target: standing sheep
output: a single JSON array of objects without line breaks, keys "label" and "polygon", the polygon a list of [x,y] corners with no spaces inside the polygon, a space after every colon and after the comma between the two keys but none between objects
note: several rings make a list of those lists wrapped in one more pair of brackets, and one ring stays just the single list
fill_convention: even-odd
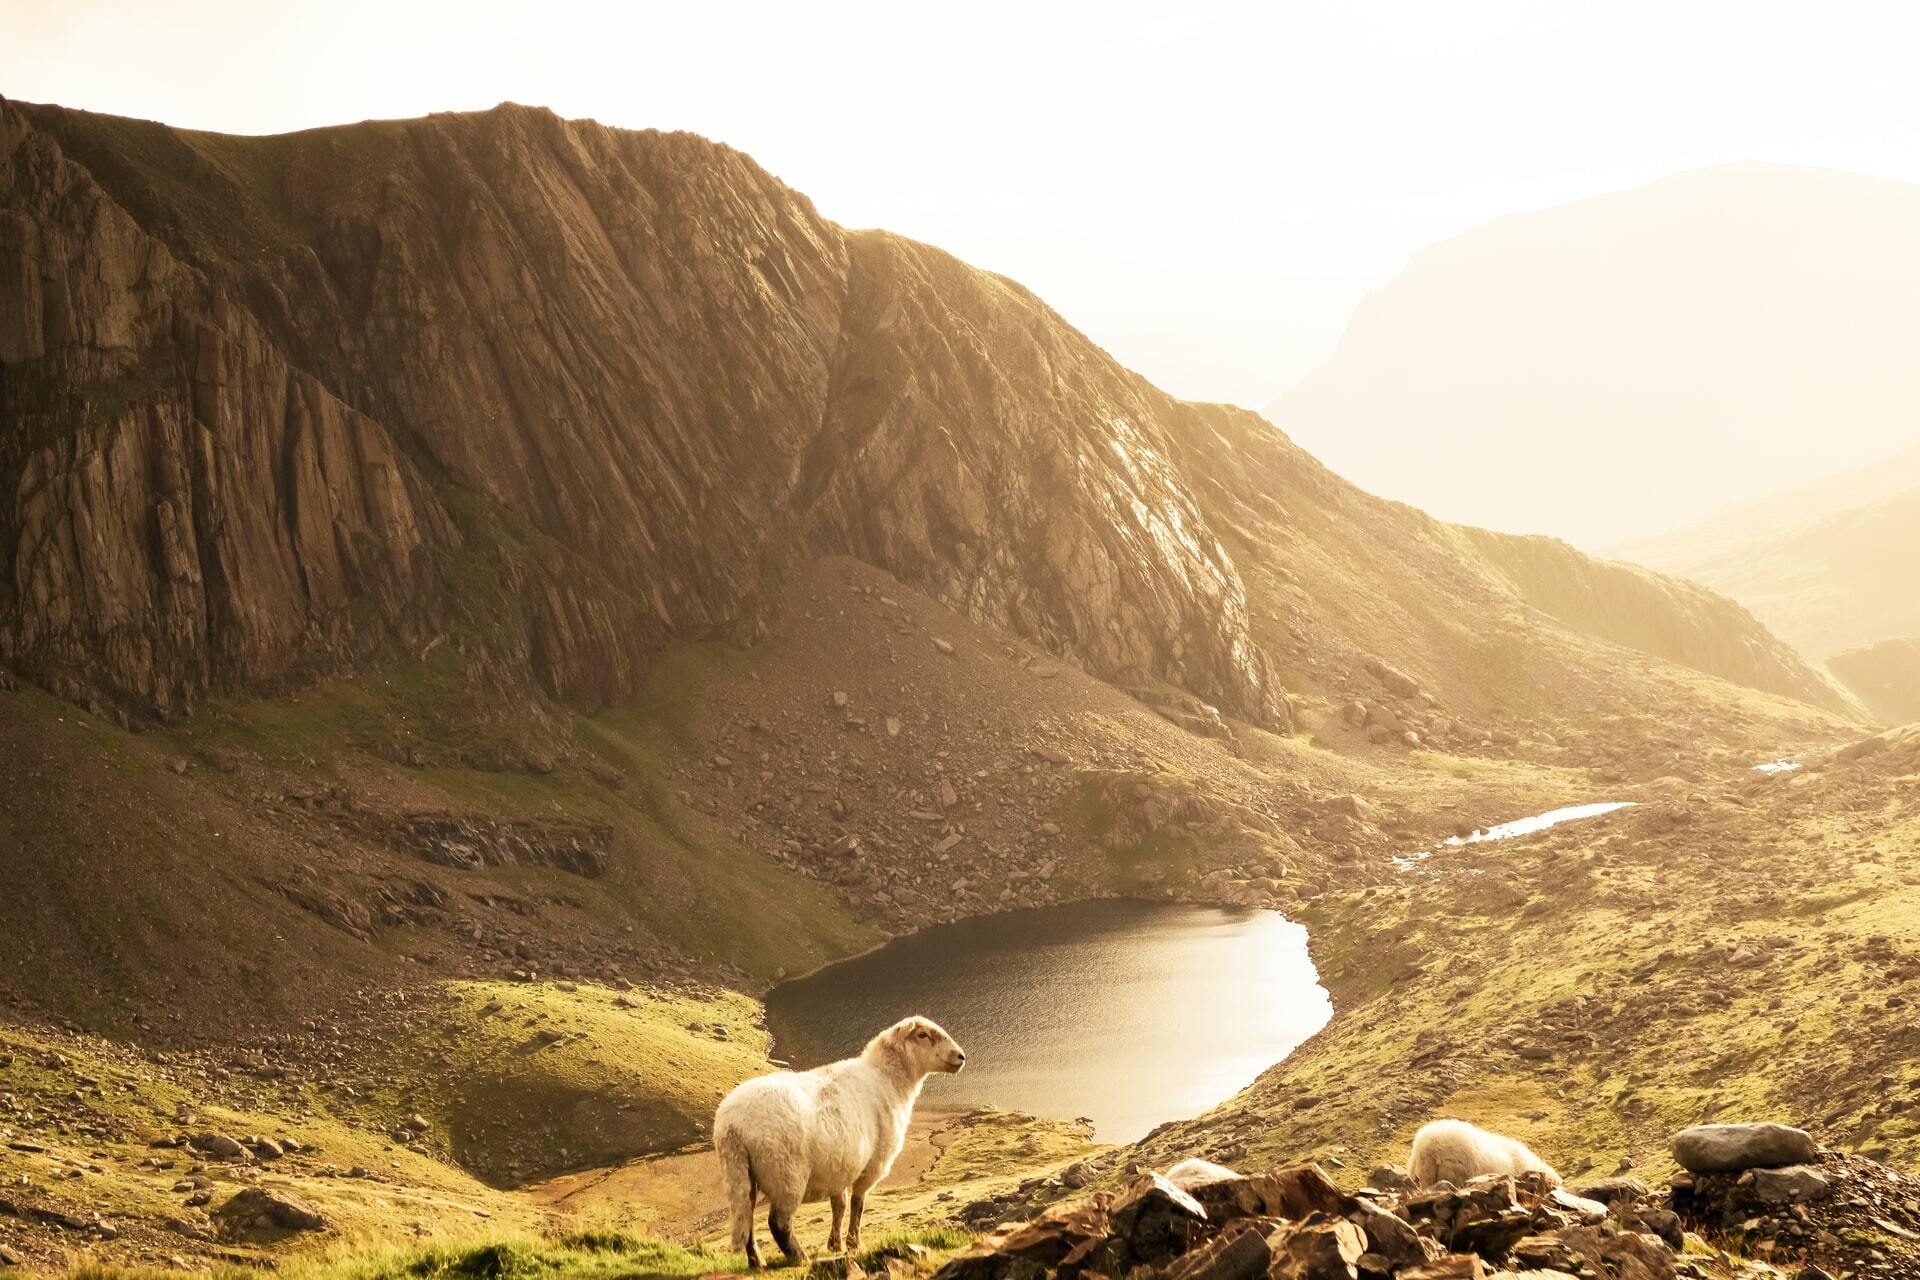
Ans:
[{"label": "standing sheep", "polygon": [[1561,1176],[1521,1142],[1462,1121],[1445,1119],[1429,1123],[1416,1132],[1411,1146],[1410,1171],[1415,1184],[1424,1187],[1443,1181],[1459,1186],[1484,1175],[1516,1175],[1528,1172],[1542,1172],[1558,1185]]},{"label": "standing sheep", "polygon": [[759,1195],[769,1200],[769,1232],[790,1261],[805,1260],[792,1232],[792,1217],[802,1202],[830,1199],[833,1213],[828,1250],[840,1250],[843,1215],[847,1217],[846,1247],[858,1248],[865,1192],[888,1174],[904,1143],[913,1105],[928,1074],[960,1071],[966,1055],[947,1032],[926,1017],[906,1018],[874,1036],[860,1055],[805,1072],[780,1072],[743,1082],[721,1102],[714,1120],[715,1145],[726,1180],[733,1249],[744,1251],[751,1268],[762,1264],[754,1237],[753,1216]]}]

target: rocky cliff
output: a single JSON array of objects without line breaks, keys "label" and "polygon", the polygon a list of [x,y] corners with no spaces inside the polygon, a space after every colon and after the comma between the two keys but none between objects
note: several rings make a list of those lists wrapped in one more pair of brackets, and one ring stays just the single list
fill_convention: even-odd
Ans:
[{"label": "rocky cliff", "polygon": [[[1835,705],[1815,676],[1745,619],[1668,586],[1634,584],[1635,625],[1563,607],[1539,577],[1488,566],[1458,531],[1352,489],[1250,413],[1175,401],[1121,367],[1019,286],[887,233],[844,231],[740,153],[689,135],[620,131],[520,107],[261,138],[224,137],[50,107],[0,102],[0,658],[51,689],[129,720],[177,716],[210,690],[260,690],[446,641],[492,679],[590,708],[629,696],[657,649],[671,638],[756,631],[795,556],[844,552],[1125,685],[1172,683],[1240,718],[1284,728],[1291,711],[1271,654],[1298,688],[1324,688],[1321,660],[1382,650],[1462,692],[1479,687],[1475,658],[1456,657],[1475,602],[1528,611],[1513,634],[1546,654],[1572,641],[1548,623],[1773,692]],[[1548,574],[1607,575],[1568,551]]]},{"label": "rocky cliff", "polygon": [[849,550],[1116,678],[1172,680],[1253,720],[1282,720],[1285,708],[1247,631],[1241,582],[1164,456],[1168,399],[1117,366],[1020,288],[888,235],[844,233],[742,155],[689,136],[620,132],[520,108],[264,139],[223,138],[50,108],[6,104],[0,117],[0,269],[8,283],[0,329],[7,504],[0,512],[11,590],[0,606],[0,651],[26,672],[70,695],[142,715],[171,715],[210,688],[259,685],[468,623],[463,636],[556,696],[592,704],[621,697],[662,638],[754,625],[764,583],[796,549]]}]

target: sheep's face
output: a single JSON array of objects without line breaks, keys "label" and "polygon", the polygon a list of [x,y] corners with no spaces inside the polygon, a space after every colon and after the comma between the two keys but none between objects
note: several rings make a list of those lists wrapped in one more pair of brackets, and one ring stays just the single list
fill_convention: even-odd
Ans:
[{"label": "sheep's face", "polygon": [[942,1028],[927,1018],[915,1016],[904,1020],[893,1027],[889,1033],[903,1057],[921,1075],[939,1072],[950,1073],[958,1072],[963,1067],[966,1055],[954,1039]]}]

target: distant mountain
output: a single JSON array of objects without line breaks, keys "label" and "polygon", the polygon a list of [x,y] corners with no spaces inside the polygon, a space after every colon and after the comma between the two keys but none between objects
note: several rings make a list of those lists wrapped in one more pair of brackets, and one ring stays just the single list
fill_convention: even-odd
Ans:
[{"label": "distant mountain", "polygon": [[1697,526],[1617,548],[1618,555],[1667,573],[1690,578],[1741,601],[1780,636],[1815,660],[1892,637],[1920,633],[1920,447],[1881,462],[1836,475],[1784,493],[1736,506]]},{"label": "distant mountain", "polygon": [[1829,667],[1841,681],[1858,695],[1876,717],[1890,724],[1920,723],[1920,637],[1907,636],[1893,638],[1837,654],[1829,660]]},{"label": "distant mountain", "polygon": [[[1893,456],[1847,469],[1794,488],[1731,504],[1696,524],[1607,549],[1609,554],[1685,576],[1694,576],[1705,566],[1791,527],[1812,523],[1920,487],[1920,444]],[[1920,437],[1920,423],[1915,423],[1915,434]]]},{"label": "distant mountain", "polygon": [[1553,533],[1592,548],[1689,524],[1725,504],[1894,452],[1920,435],[1920,314],[1920,186],[1836,171],[1744,163],[1679,175],[1645,187],[1497,220],[1415,254],[1398,277],[1359,306],[1334,358],[1268,407],[1265,413],[1330,466],[1368,489],[1456,519],[1508,530]]}]

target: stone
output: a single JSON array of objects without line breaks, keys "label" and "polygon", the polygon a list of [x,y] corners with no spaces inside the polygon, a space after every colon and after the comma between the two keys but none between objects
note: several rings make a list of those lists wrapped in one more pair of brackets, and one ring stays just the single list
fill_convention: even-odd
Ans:
[{"label": "stone", "polygon": [[1693,1126],[1674,1135],[1672,1150],[1675,1161],[1687,1170],[1697,1173],[1737,1172],[1752,1168],[1773,1167],[1807,1163],[1817,1158],[1817,1146],[1808,1132],[1779,1123],[1712,1124]]},{"label": "stone", "polygon": [[1186,1251],[1198,1238],[1209,1218],[1205,1209],[1194,1197],[1162,1175],[1150,1172],[1140,1175],[1119,1192],[1111,1211],[1111,1233],[1130,1265],[1160,1261]]},{"label": "stone", "polygon": [[1353,1280],[1358,1275],[1355,1264],[1366,1251],[1366,1239],[1361,1230],[1349,1221],[1298,1224],[1282,1236],[1268,1273],[1271,1280]]},{"label": "stone", "polygon": [[1416,1185],[1408,1169],[1402,1165],[1386,1163],[1375,1166],[1368,1175],[1368,1185],[1378,1190],[1391,1192],[1413,1190]]},{"label": "stone", "polygon": [[1575,1189],[1576,1194],[1609,1206],[1646,1199],[1651,1193],[1647,1184],[1637,1178],[1626,1176],[1610,1176],[1582,1184]]},{"label": "stone", "polygon": [[1405,1220],[1363,1198],[1357,1198],[1350,1218],[1361,1230],[1366,1239],[1367,1252],[1381,1256],[1389,1269],[1405,1268],[1424,1263],[1427,1259],[1427,1253],[1419,1235]]},{"label": "stone", "polygon": [[1749,1185],[1753,1198],[1764,1204],[1778,1206],[1809,1203],[1826,1199],[1833,1193],[1830,1182],[1818,1169],[1804,1165],[1793,1165],[1784,1167],[1766,1167],[1749,1169],[1740,1180]]},{"label": "stone", "polygon": [[234,1234],[243,1234],[270,1231],[323,1231],[329,1226],[325,1218],[305,1202],[288,1191],[255,1186],[242,1189],[216,1211],[215,1216]]},{"label": "stone", "polygon": [[227,1135],[215,1133],[202,1133],[192,1140],[193,1147],[215,1158],[229,1161],[246,1159],[248,1154],[245,1147],[238,1141]]}]

